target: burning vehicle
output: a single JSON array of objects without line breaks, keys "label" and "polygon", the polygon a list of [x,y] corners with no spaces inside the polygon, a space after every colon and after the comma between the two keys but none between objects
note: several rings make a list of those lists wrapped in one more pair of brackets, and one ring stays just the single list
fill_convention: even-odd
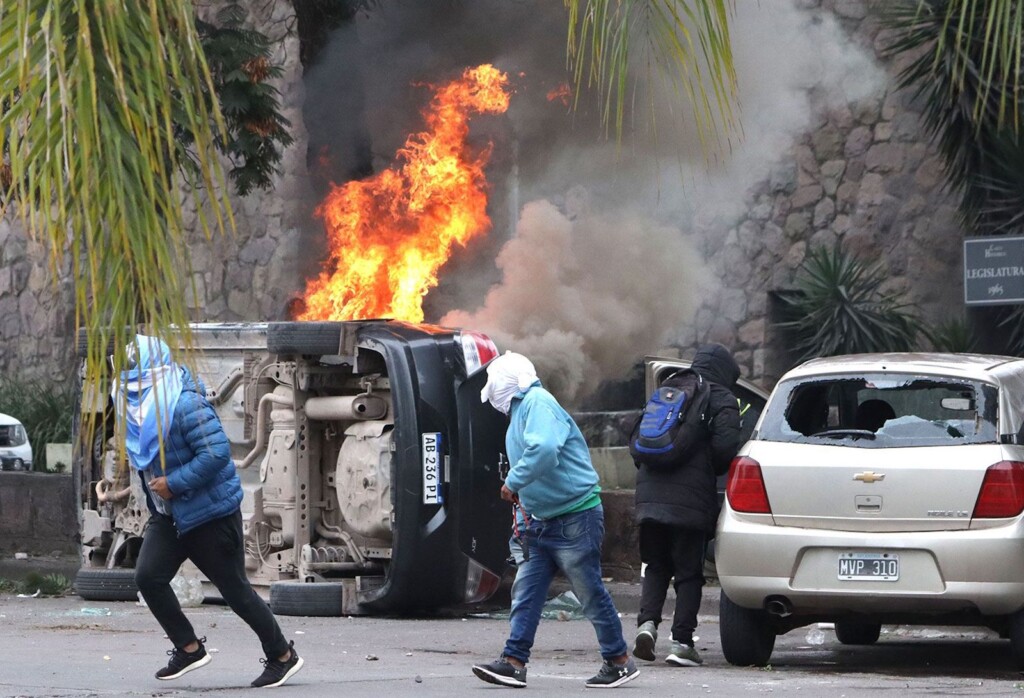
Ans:
[{"label": "burning vehicle", "polygon": [[[245,493],[242,506],[247,572],[255,587],[267,591],[272,609],[282,615],[330,615],[418,611],[486,600],[498,587],[506,559],[509,512],[497,495],[504,458],[504,419],[478,398],[487,374],[480,367],[498,353],[492,341],[482,334],[427,325],[383,321],[194,324],[192,363],[227,433]],[[86,599],[135,599],[134,567],[149,514],[139,476],[118,457],[117,438],[109,427],[98,429],[91,449],[80,449],[82,567],[76,579],[76,591]],[[83,399],[83,409],[110,426],[109,385],[84,393],[101,399]]]},{"label": "burning vehicle", "polygon": [[[227,433],[246,493],[242,504],[248,576],[257,588],[267,589],[272,609],[279,614],[318,615],[425,610],[484,600],[498,588],[505,564],[510,513],[498,496],[503,462],[505,418],[478,399],[487,375],[479,368],[497,353],[494,343],[482,334],[423,324],[422,302],[455,245],[464,245],[490,228],[484,169],[491,150],[467,144],[470,117],[506,111],[510,93],[506,74],[484,64],[443,85],[432,86],[432,99],[422,112],[426,129],[410,135],[391,166],[372,176],[335,185],[315,212],[323,220],[328,252],[319,276],[310,279],[290,322],[192,325],[192,354],[184,359],[201,379]],[[117,437],[102,429],[80,459],[83,565],[75,583],[80,596],[96,599],[135,598],[133,566],[148,513],[141,484],[118,459]],[[84,402],[92,417],[110,417],[109,386],[97,386]]]}]

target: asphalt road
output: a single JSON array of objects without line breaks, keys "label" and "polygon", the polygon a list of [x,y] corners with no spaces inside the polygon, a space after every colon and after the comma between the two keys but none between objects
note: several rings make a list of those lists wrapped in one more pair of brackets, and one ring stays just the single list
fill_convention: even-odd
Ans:
[{"label": "asphalt road", "polygon": [[[235,696],[250,691],[248,684],[261,671],[257,638],[225,607],[207,604],[188,610],[200,635],[206,635],[214,662],[176,682],[157,682],[152,673],[166,662],[167,641],[146,608],[130,602],[95,603],[72,597],[49,599],[0,596],[0,696]],[[641,677],[620,690],[636,695],[680,695],[743,696],[773,694],[813,696],[939,695],[1024,696],[1024,677],[1009,668],[1008,643],[985,631],[885,628],[880,642],[872,647],[840,646],[831,630],[823,629],[823,644],[809,644],[807,627],[779,637],[771,666],[763,669],[733,667],[726,664],[719,650],[717,617],[702,614],[697,645],[706,660],[705,666],[689,670],[660,663],[641,663]],[[470,665],[498,656],[507,631],[505,619],[457,616],[423,619],[281,617],[283,629],[307,664],[288,685],[274,690],[283,696],[485,696],[494,691],[512,691],[483,684],[470,673]],[[556,696],[591,693],[582,684],[600,662],[592,629],[586,620],[542,621],[528,675],[529,695]],[[636,625],[633,609],[622,614],[627,633]],[[619,603],[622,610],[630,606],[628,597]]]}]

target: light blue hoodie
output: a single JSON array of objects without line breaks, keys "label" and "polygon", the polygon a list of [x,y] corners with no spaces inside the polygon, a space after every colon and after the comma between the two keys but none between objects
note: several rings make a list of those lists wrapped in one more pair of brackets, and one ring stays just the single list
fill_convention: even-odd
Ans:
[{"label": "light blue hoodie", "polygon": [[519,496],[521,504],[527,514],[538,519],[550,519],[574,510],[599,491],[597,474],[591,462],[588,445],[575,422],[548,391],[537,381],[513,399],[510,414],[510,424],[506,434],[506,449],[511,467],[504,484]]}]

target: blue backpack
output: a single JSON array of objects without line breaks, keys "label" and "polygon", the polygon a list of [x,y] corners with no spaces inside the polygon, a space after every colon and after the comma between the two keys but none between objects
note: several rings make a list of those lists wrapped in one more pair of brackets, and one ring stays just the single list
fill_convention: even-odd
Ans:
[{"label": "blue backpack", "polygon": [[677,466],[685,460],[694,447],[704,438],[706,431],[704,424],[710,396],[710,388],[700,375],[692,369],[684,369],[674,373],[664,380],[647,402],[633,429],[629,442],[630,453],[637,467],[645,465],[659,470]]}]

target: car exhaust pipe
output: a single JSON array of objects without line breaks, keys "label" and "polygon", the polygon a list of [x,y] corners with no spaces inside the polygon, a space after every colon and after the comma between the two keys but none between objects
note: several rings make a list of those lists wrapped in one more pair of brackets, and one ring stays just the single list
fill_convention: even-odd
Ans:
[{"label": "car exhaust pipe", "polygon": [[792,606],[788,599],[784,597],[772,597],[765,601],[765,610],[771,615],[780,618],[785,618],[792,615]]}]

